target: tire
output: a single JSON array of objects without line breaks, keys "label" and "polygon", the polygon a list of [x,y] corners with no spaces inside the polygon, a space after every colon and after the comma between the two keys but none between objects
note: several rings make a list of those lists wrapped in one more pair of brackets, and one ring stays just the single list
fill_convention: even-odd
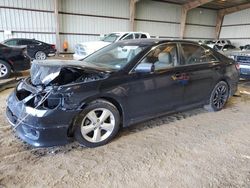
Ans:
[{"label": "tire", "polygon": [[77,141],[82,145],[88,147],[96,147],[101,146],[106,144],[115,137],[119,130],[120,126],[120,115],[116,107],[111,103],[107,101],[103,100],[98,100],[91,103],[78,115],[75,126],[74,136]]},{"label": "tire", "polygon": [[209,103],[209,104],[205,106],[205,110],[206,109],[209,111],[214,111],[212,112],[219,111],[225,106],[229,97],[229,91],[230,89],[228,85],[225,81],[219,81],[215,86],[210,96]]},{"label": "tire", "polygon": [[40,60],[44,60],[48,57],[46,55],[43,51],[39,51],[35,53],[35,59]]},{"label": "tire", "polygon": [[6,62],[2,60],[0,60],[0,79],[4,79],[9,78],[9,77],[11,73],[11,66]]}]

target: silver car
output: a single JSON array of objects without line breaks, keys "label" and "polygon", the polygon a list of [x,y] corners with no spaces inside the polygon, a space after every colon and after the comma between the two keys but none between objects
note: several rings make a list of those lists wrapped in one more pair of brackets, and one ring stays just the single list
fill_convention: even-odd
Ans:
[{"label": "silver car", "polygon": [[233,59],[237,62],[239,63],[240,73],[240,77],[242,78],[249,79],[250,77],[250,49],[241,50],[240,48],[236,48],[235,46],[227,44],[228,45],[220,46],[214,46],[214,50],[215,49],[222,54],[228,57]]}]

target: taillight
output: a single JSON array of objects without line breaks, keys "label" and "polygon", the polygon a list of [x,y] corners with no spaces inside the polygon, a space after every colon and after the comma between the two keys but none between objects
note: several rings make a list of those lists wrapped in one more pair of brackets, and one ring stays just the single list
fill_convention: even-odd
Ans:
[{"label": "taillight", "polygon": [[240,70],[240,64],[236,62],[235,65],[236,69],[239,70]]},{"label": "taillight", "polygon": [[55,45],[51,45],[51,48],[56,49]]}]

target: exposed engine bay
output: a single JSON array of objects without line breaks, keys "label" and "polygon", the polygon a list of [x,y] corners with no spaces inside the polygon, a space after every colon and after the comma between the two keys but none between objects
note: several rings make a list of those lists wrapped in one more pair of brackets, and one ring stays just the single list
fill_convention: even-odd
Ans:
[{"label": "exposed engine bay", "polygon": [[[54,109],[58,107],[70,109],[79,105],[81,101],[76,98],[70,98],[74,93],[76,89],[81,91],[81,85],[85,83],[96,81],[104,79],[108,76],[108,73],[87,68],[82,67],[82,66],[79,62],[63,61],[51,61],[39,62],[33,62],[31,69],[31,77],[24,80],[20,82],[16,89],[16,96],[18,100],[23,102],[26,107],[36,108],[38,110],[47,110]],[[41,116],[46,111],[42,111],[44,112],[36,115]]]}]

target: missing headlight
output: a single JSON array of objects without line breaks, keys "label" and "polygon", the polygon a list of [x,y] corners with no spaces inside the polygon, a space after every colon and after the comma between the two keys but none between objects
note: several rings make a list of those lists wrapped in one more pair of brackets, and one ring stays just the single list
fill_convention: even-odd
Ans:
[{"label": "missing headlight", "polygon": [[44,108],[49,109],[54,109],[56,108],[61,104],[62,96],[58,94],[59,95],[52,95],[50,96],[44,101],[43,106]]},{"label": "missing headlight", "polygon": [[20,89],[22,90],[17,90],[16,93],[16,95],[19,101],[20,101],[31,95],[31,92],[26,90]]}]

